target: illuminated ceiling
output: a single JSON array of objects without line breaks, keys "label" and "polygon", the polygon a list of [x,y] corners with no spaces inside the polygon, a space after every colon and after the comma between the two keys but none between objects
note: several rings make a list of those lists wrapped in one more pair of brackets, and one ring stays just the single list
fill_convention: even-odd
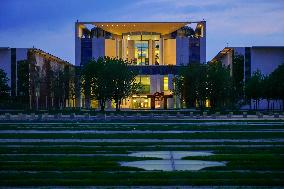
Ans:
[{"label": "illuminated ceiling", "polygon": [[151,32],[160,33],[163,35],[168,34],[175,31],[188,24],[190,23],[188,22],[93,22],[91,23],[95,25],[98,27],[103,29],[104,30],[114,34],[121,35],[124,33],[135,32]]}]

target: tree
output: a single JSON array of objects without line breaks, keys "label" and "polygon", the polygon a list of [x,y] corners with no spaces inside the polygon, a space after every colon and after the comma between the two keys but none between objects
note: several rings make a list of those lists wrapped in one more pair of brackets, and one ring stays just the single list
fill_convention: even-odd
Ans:
[{"label": "tree", "polygon": [[204,103],[206,99],[206,76],[207,76],[206,72],[207,66],[203,64],[196,63],[192,63],[187,66],[183,69],[180,70],[178,76],[174,78],[175,88],[173,92],[180,97],[180,99],[185,101],[187,107],[195,107],[196,102],[198,102],[200,108],[203,108]]},{"label": "tree", "polygon": [[263,85],[262,87],[263,81],[263,77],[264,77],[258,69],[256,72],[254,72],[250,79],[247,81],[245,89],[246,97],[249,99],[254,99],[255,103],[255,108],[258,109],[259,103],[259,101],[263,95]]},{"label": "tree", "polygon": [[274,99],[281,99],[282,101],[282,108],[284,109],[284,76],[284,64],[281,64],[277,69],[272,72],[270,76],[271,78],[271,83],[272,89],[271,87],[272,93],[272,95]]},{"label": "tree", "polygon": [[233,57],[232,72],[232,76],[233,88],[234,92],[233,93],[233,97],[234,103],[237,103],[244,99],[244,56],[242,55],[236,55]]},{"label": "tree", "polygon": [[8,86],[8,82],[9,80],[6,73],[5,74],[4,70],[0,69],[0,99],[1,103],[3,103],[7,100],[8,100],[10,92],[10,87]]},{"label": "tree", "polygon": [[24,105],[27,105],[29,101],[29,66],[29,62],[26,60],[21,60],[23,61],[18,61],[17,72],[17,78],[18,76],[17,83],[17,95],[19,99],[20,97],[20,103]]},{"label": "tree", "polygon": [[106,69],[110,69],[113,70],[112,75],[113,86],[114,86],[112,93],[112,98],[115,102],[116,106],[116,111],[120,110],[120,106],[122,99],[126,98],[135,93],[140,87],[139,83],[135,83],[135,78],[137,74],[133,71],[128,69],[128,63],[125,61],[121,59],[113,58],[106,57],[105,59],[107,67],[109,67]]},{"label": "tree", "polygon": [[81,75],[82,77],[82,90],[84,94],[87,103],[92,99],[98,100],[102,111],[104,111],[106,102],[110,100],[114,100],[116,104],[116,110],[120,109],[121,100],[129,96],[134,93],[138,87],[138,84],[135,83],[135,79],[136,73],[128,69],[128,63],[121,59],[106,57],[102,58],[98,58],[98,60],[92,60],[87,64],[83,67]]},{"label": "tree", "polygon": [[92,60],[90,61],[83,67],[81,75],[82,77],[82,89],[86,99],[94,99],[98,100],[101,108],[101,111],[104,111],[105,107],[107,101],[112,99],[112,91],[114,87],[114,84],[112,74],[113,70],[107,65],[105,59],[100,57],[98,60]]},{"label": "tree", "polygon": [[271,109],[270,108],[270,101],[274,98],[273,93],[273,87],[271,75],[267,76],[264,76],[261,84],[262,86],[262,98],[267,100],[267,110]]},{"label": "tree", "polygon": [[207,93],[207,97],[210,101],[212,107],[214,108],[218,108],[225,107],[232,104],[232,95],[233,97],[232,88],[232,79],[230,76],[230,69],[227,67],[223,66],[221,62],[213,62],[215,63],[208,64],[207,75],[207,85],[206,87],[208,91]]}]

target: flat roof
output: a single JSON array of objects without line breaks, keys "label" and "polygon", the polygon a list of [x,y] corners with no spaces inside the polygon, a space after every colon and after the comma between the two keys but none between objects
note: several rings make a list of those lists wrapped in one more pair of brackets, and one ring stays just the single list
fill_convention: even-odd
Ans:
[{"label": "flat roof", "polygon": [[218,53],[210,62],[213,62],[218,61],[222,58],[227,54],[229,54],[227,53],[233,50],[233,48],[231,47],[226,47]]},{"label": "flat roof", "polygon": [[48,57],[57,61],[58,63],[62,63],[67,64],[71,66],[75,66],[69,62],[62,59],[56,56],[46,52],[41,49],[35,48],[27,48],[30,50],[34,52]]},{"label": "flat roof", "polygon": [[198,22],[76,22],[79,24],[83,24],[81,25],[87,24],[91,24],[96,26],[106,31],[114,34],[121,35],[124,33],[135,32],[151,32],[160,33],[163,35],[171,33],[177,30],[186,25],[193,23],[200,23]]}]

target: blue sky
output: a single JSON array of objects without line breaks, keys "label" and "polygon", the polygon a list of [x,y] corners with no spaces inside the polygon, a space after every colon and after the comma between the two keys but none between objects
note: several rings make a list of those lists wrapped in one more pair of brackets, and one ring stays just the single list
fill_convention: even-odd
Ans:
[{"label": "blue sky", "polygon": [[284,0],[116,0],[29,0],[1,0],[0,9],[0,47],[34,47],[39,48],[66,60],[74,64],[74,23],[77,19],[80,21],[193,21],[205,19],[207,22],[207,60],[211,60],[227,43],[231,46],[284,46]]}]

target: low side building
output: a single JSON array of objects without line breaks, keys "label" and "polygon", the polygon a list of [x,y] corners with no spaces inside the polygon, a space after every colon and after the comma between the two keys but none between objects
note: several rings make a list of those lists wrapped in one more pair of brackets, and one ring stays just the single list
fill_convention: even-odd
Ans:
[{"label": "low side building", "polygon": [[[284,46],[254,46],[250,47],[226,47],[217,54],[210,62],[220,61],[224,65],[230,66],[232,71],[233,65],[233,60],[234,56],[239,55],[243,56],[244,63],[244,74],[243,78],[246,82],[252,75],[252,74],[258,70],[264,75],[268,75],[274,71],[279,65],[284,64]],[[271,105],[273,109],[277,109],[281,108],[281,103],[276,101],[272,101]],[[262,109],[267,109],[267,104],[266,100],[261,100],[259,108]],[[243,107],[248,109],[248,106]]]},{"label": "low side building", "polygon": [[[72,77],[70,77],[74,71],[74,66],[66,61],[63,60],[42,50],[34,48],[16,48],[2,47],[0,50],[0,68],[5,71],[9,80],[8,83],[11,89],[10,95],[14,105],[16,107],[32,109],[47,109],[68,107],[73,106],[75,97],[72,97]],[[65,77],[68,73],[68,79]]]}]

